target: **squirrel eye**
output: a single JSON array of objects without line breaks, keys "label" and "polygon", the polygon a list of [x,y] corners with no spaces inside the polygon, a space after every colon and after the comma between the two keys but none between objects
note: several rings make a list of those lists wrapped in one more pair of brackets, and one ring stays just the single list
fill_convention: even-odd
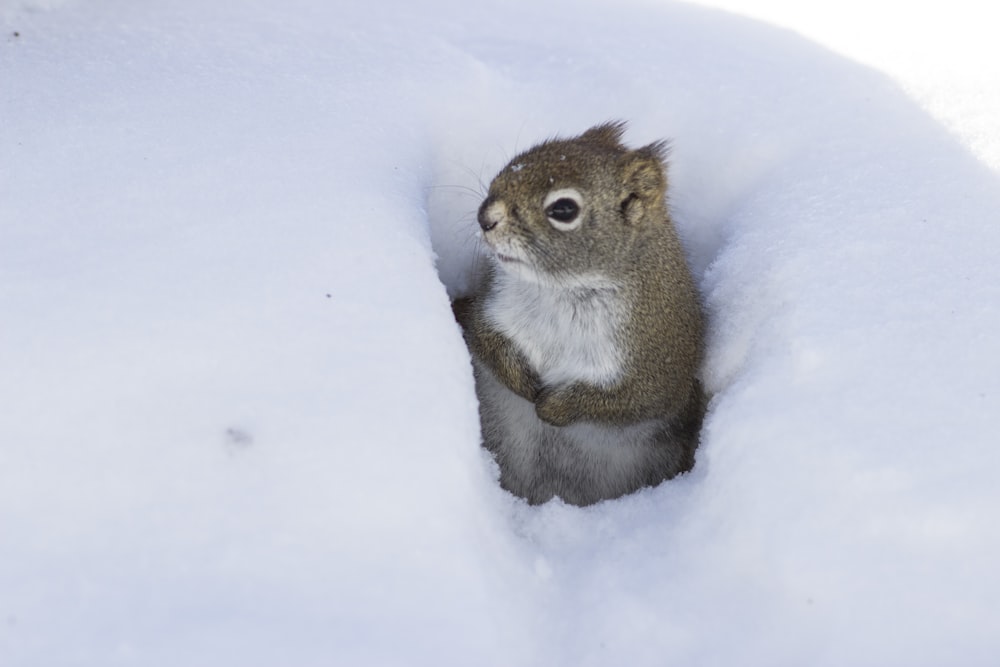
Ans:
[{"label": "squirrel eye", "polygon": [[571,223],[579,214],[579,205],[573,200],[569,198],[560,198],[548,206],[545,211],[547,217],[555,221],[563,223]]},{"label": "squirrel eye", "polygon": [[574,188],[560,188],[549,192],[542,203],[544,211],[549,223],[556,229],[560,231],[570,231],[581,227],[583,216],[581,217],[583,197],[579,191]]}]

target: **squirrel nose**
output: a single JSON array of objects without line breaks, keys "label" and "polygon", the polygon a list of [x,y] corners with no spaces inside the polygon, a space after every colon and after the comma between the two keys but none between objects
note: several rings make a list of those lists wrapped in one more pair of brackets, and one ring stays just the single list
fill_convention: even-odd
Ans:
[{"label": "squirrel nose", "polygon": [[493,229],[497,226],[497,222],[490,220],[483,215],[481,213],[478,220],[480,226],[483,231],[489,231]]},{"label": "squirrel nose", "polygon": [[477,219],[482,231],[487,232],[495,228],[499,222],[499,220],[489,215],[489,211],[495,202],[496,201],[494,197],[488,197],[482,204],[479,209]]}]

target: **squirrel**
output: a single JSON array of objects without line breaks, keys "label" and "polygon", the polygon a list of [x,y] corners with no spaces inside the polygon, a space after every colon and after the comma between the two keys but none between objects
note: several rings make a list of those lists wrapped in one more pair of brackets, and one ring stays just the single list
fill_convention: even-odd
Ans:
[{"label": "squirrel", "polygon": [[582,506],[631,493],[691,469],[707,401],[698,378],[703,354],[703,317],[698,294],[667,206],[666,141],[631,150],[622,143],[626,123],[611,122],[593,127],[575,138],[548,140],[514,157],[493,180],[478,211],[478,222],[489,251],[487,266],[473,295],[454,300],[453,309],[472,357],[483,443],[499,464],[501,487],[535,505],[559,496],[564,502]]}]

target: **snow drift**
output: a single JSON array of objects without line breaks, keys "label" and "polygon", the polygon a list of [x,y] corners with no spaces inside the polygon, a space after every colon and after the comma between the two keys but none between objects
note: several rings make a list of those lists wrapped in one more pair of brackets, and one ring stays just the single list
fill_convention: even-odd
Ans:
[{"label": "snow drift", "polygon": [[[998,178],[887,78],[789,32],[719,12],[683,5],[392,3],[379,11],[311,2],[141,3],[103,1],[8,5],[0,47],[0,564],[0,660],[3,664],[300,665],[992,664],[1000,653],[996,435],[1000,422]],[[447,297],[465,291],[478,248],[472,230],[478,190],[514,152],[552,134],[569,135],[608,118],[630,120],[630,144],[672,138],[671,198],[709,313],[711,336],[705,379],[714,396],[695,470],[678,480],[593,508],[527,507],[497,489],[493,465],[480,450],[470,367]]]}]

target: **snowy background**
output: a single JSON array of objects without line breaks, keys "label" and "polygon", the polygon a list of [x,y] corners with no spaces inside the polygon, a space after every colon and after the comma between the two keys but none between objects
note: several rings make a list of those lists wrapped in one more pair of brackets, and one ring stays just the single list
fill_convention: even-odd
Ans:
[{"label": "snowy background", "polygon": [[[0,0],[0,666],[73,665],[211,666],[336,665],[997,665],[1000,657],[1000,50],[985,3],[792,2],[458,2],[323,3],[316,0]],[[470,366],[447,296],[465,290],[477,247],[472,227],[480,188],[518,149],[613,118],[630,120],[630,144],[673,138],[671,200],[709,311],[710,342],[704,377],[714,397],[694,472],[659,487],[584,510],[553,502],[531,509],[497,489],[495,468],[481,451]]]}]

